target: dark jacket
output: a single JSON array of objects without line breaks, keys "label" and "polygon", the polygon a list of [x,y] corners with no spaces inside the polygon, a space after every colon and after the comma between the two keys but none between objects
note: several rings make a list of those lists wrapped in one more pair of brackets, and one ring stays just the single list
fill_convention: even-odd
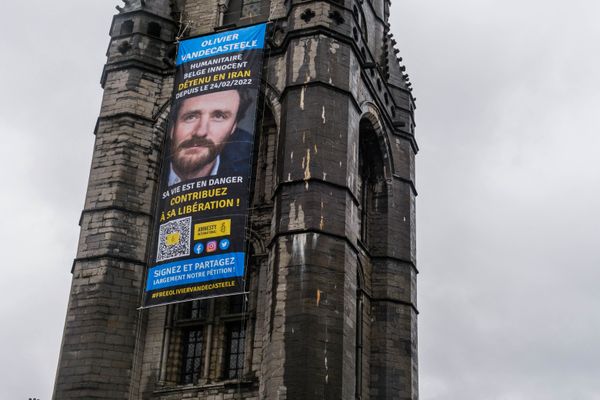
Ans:
[{"label": "dark jacket", "polygon": [[220,164],[216,176],[243,176],[245,177],[250,175],[253,147],[253,137],[246,131],[238,128],[231,136],[220,154]]}]

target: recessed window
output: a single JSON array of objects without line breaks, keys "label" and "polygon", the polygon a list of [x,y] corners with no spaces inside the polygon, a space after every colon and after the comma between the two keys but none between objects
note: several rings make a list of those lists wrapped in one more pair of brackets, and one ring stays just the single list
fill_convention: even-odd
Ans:
[{"label": "recessed window", "polygon": [[173,381],[178,384],[185,385],[191,384],[201,385],[223,379],[240,379],[244,374],[245,345],[247,326],[247,299],[245,294],[226,297],[192,301],[178,304],[175,309],[175,318],[173,324],[176,333],[171,342],[174,346],[171,355],[171,365],[175,366]]},{"label": "recessed window", "polygon": [[261,4],[262,0],[243,0],[242,3],[242,7],[241,16],[244,17],[255,17],[260,15],[261,13]]},{"label": "recessed window", "polygon": [[210,301],[206,300],[204,301],[193,301],[180,304],[178,308],[178,315],[175,324],[181,327],[181,366],[179,378],[179,383],[184,384],[196,383],[202,372],[203,361],[205,356],[205,329],[208,325],[210,321]]},{"label": "recessed window", "polygon": [[156,22],[150,22],[148,25],[147,31],[148,35],[155,37],[160,37],[161,33],[161,25]]},{"label": "recessed window", "polygon": [[182,366],[180,383],[187,384],[194,383],[196,377],[200,375],[203,361],[203,354],[204,336],[203,328],[186,328],[183,332],[183,343]]},{"label": "recessed window", "polygon": [[245,321],[239,321],[227,324],[226,328],[227,334],[226,349],[225,378],[230,379],[241,378],[244,365],[245,343],[246,332],[245,325]]},{"label": "recessed window", "polygon": [[133,26],[134,24],[132,20],[125,20],[121,25],[119,34],[121,35],[130,34],[133,32]]},{"label": "recessed window", "polygon": [[270,0],[229,0],[226,10],[223,16],[223,26],[234,24],[238,26],[242,26],[268,20],[270,5]]},{"label": "recessed window", "polygon": [[209,301],[192,301],[190,302],[182,303],[180,307],[180,318],[184,320],[188,319],[199,320],[208,318],[209,308]]}]

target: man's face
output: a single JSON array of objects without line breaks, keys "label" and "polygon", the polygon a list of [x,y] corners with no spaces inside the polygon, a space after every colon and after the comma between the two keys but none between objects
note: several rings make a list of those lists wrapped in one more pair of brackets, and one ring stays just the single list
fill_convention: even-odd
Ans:
[{"label": "man's face", "polygon": [[208,176],[214,164],[215,159],[225,145],[230,136],[236,128],[236,119],[240,103],[240,98],[238,92],[234,90],[229,90],[197,96],[184,100],[179,109],[172,134],[172,143],[171,147],[173,168],[178,176],[182,179],[188,179]]}]

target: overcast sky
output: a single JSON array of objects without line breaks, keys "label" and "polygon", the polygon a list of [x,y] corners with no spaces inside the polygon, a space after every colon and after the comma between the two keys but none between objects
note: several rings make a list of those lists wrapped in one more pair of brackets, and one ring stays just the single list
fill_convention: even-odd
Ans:
[{"label": "overcast sky", "polygon": [[[394,0],[392,27],[417,95],[417,135],[421,150],[417,158],[418,226],[420,391],[422,400],[600,400],[600,204],[600,53],[600,2],[579,0]],[[93,144],[93,132],[102,95],[99,81],[108,42],[108,30],[117,0],[55,1],[30,0],[4,3],[0,37],[0,169],[5,173],[2,185],[0,247],[3,257],[0,311],[0,399],[50,398],[66,309],[70,279]]]}]

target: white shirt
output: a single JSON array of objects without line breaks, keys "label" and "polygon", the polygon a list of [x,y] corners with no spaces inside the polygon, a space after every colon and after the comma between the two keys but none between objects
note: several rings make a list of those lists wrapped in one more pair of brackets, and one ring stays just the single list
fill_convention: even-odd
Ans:
[{"label": "white shirt", "polygon": [[[181,178],[175,173],[173,169],[172,164],[170,164],[169,168],[170,168],[168,180],[168,186],[171,186],[177,184],[181,182]],[[220,155],[217,155],[216,159],[215,157],[215,162],[212,169],[211,170],[209,176],[214,176],[217,174],[220,164]]]}]

